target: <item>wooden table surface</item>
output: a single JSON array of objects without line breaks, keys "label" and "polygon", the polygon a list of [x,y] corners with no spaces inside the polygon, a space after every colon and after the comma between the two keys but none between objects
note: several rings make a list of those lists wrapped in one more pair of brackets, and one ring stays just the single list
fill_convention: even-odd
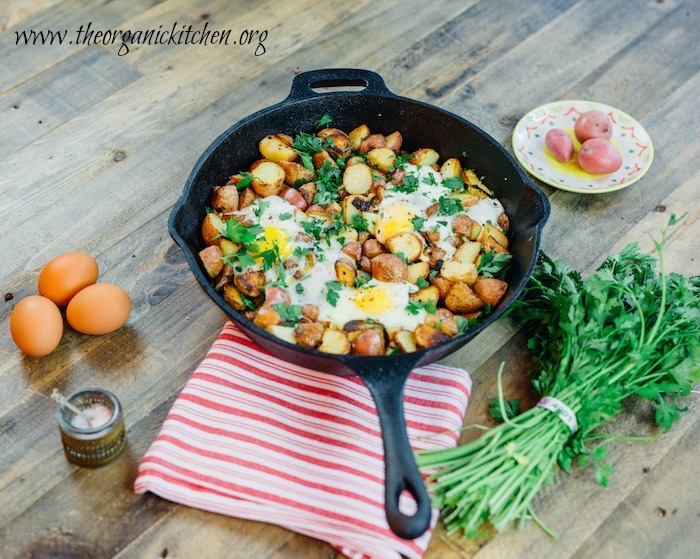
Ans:
[{"label": "wooden table surface", "polygon": [[[649,173],[633,186],[607,195],[579,195],[543,186],[551,201],[552,213],[544,234],[543,249],[587,274],[609,253],[636,239],[650,250],[647,232],[659,233],[672,212],[685,215],[670,237],[666,256],[669,269],[690,275],[700,273],[698,185],[700,181],[700,39],[700,2],[696,0],[387,1],[317,2],[138,0],[131,1],[49,0],[30,2],[3,0],[0,16],[0,270],[0,334],[0,557],[155,558],[330,558],[338,555],[330,546],[275,526],[206,513],[131,491],[138,463],[157,433],[170,406],[222,326],[225,315],[203,294],[167,231],[166,220],[196,159],[217,135],[239,119],[285,98],[296,71],[331,67],[366,68],[380,73],[392,91],[448,109],[479,125],[509,149],[514,124],[531,108],[558,99],[590,99],[614,106],[639,119],[654,140],[655,158]],[[536,511],[560,536],[554,541],[531,523],[483,542],[447,537],[439,526],[426,554],[426,559],[696,557],[700,555],[700,486],[697,475],[700,441],[700,404],[691,396],[684,417],[665,435],[652,428],[648,407],[632,403],[610,430],[623,435],[658,435],[655,441],[611,443],[608,456],[615,470],[608,488],[598,486],[591,468],[558,475],[536,501]],[[129,292],[135,305],[126,327],[112,334],[93,338],[67,329],[57,350],[43,358],[24,357],[10,339],[8,321],[15,303],[35,292],[38,272],[53,255],[82,250],[98,258],[102,280],[119,284]],[[118,461],[97,471],[73,467],[64,458],[50,394],[54,386],[66,393],[95,385],[119,395],[127,422],[129,447]],[[484,421],[499,362],[506,361],[507,396],[527,394],[529,363],[524,334],[502,319],[444,362],[470,370],[475,386],[465,421]],[[265,42],[246,45],[134,45],[120,54],[118,45],[77,44],[77,30],[90,24],[94,30],[170,28],[174,22],[215,29],[267,31]],[[69,30],[63,44],[23,45],[21,31]]]}]

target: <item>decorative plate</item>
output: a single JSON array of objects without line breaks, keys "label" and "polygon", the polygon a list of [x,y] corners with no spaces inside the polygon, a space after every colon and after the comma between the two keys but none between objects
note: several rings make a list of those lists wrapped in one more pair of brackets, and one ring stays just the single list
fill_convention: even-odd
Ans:
[{"label": "decorative plate", "polygon": [[[526,171],[547,184],[570,192],[593,194],[609,192],[625,188],[640,179],[650,167],[653,159],[653,147],[650,137],[642,125],[625,113],[615,108],[596,102],[577,100],[565,100],[546,104],[531,110],[517,123],[512,137],[514,153],[518,161]],[[622,166],[616,172],[605,175],[593,175],[584,171],[578,163],[577,155],[580,144],[575,138],[573,130],[576,119],[585,112],[594,109],[601,110],[609,116],[613,124],[613,132],[611,140],[618,148],[622,155]],[[565,129],[573,139],[575,150],[574,156],[570,162],[562,163],[556,160],[545,146],[545,136],[550,129],[555,127]]]}]

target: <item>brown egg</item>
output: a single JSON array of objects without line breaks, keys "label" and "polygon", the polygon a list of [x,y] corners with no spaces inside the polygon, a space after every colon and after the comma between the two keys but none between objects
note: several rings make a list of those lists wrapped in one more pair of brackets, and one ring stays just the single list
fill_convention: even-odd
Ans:
[{"label": "brown egg", "polygon": [[60,311],[56,304],[46,297],[36,295],[23,298],[14,308],[10,317],[10,330],[13,340],[20,350],[28,355],[38,357],[48,355],[57,347],[61,339],[63,331],[63,319]]},{"label": "brown egg", "polygon": [[120,328],[126,321],[131,311],[132,305],[128,294],[120,287],[113,284],[101,283],[88,286],[73,297],[68,305],[66,312],[66,317],[71,327],[80,333],[95,335],[110,333]]},{"label": "brown egg", "polygon": [[89,285],[96,283],[98,276],[98,264],[92,256],[79,252],[61,254],[48,262],[40,273],[38,281],[38,289],[40,294],[50,299],[59,306],[66,306],[74,295]]}]

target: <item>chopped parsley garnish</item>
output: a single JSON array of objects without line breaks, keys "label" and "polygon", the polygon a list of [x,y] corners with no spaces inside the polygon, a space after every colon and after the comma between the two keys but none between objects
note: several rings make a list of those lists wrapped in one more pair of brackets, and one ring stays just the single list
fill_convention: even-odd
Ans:
[{"label": "chopped parsley garnish", "polygon": [[323,128],[325,127],[332,122],[332,118],[330,115],[326,114],[319,119],[315,122],[316,129],[317,128]]},{"label": "chopped parsley garnish", "polygon": [[250,299],[246,296],[242,294],[240,294],[240,296],[245,305],[247,309],[252,310],[257,310],[257,305]]},{"label": "chopped parsley garnish", "polygon": [[408,154],[398,155],[396,156],[395,165],[396,169],[404,167],[409,161],[412,158],[413,154],[411,153],[406,153]]},{"label": "chopped parsley garnish", "polygon": [[300,132],[294,139],[292,146],[297,152],[302,160],[302,164],[309,170],[314,171],[315,169],[313,165],[312,158],[313,155],[322,151],[329,145],[328,141],[307,133]]},{"label": "chopped parsley garnish", "polygon": [[437,312],[437,304],[433,301],[424,302],[416,300],[411,300],[405,310],[414,315],[419,313],[420,309],[424,309],[427,313],[434,314]]},{"label": "chopped parsley garnish", "polygon": [[414,226],[414,229],[417,231],[421,230],[426,220],[425,218],[418,216],[414,216],[416,217],[411,218],[411,220]]},{"label": "chopped parsley garnish", "polygon": [[296,325],[300,321],[302,308],[300,305],[296,305],[284,303],[278,303],[271,306],[277,311],[285,325]]},{"label": "chopped parsley garnish", "polygon": [[317,179],[316,183],[318,191],[314,197],[314,204],[328,205],[338,200],[338,195],[339,187],[342,181],[340,169],[328,161],[325,161],[320,169],[317,170]]},{"label": "chopped parsley garnish", "polygon": [[300,259],[306,256],[312,252],[313,251],[309,248],[305,248],[298,246],[294,248],[293,255],[293,256],[298,257],[296,258]]},{"label": "chopped parsley garnish", "polygon": [[461,203],[459,200],[452,198],[448,198],[444,196],[441,196],[438,201],[439,201],[439,208],[438,213],[449,216],[456,214],[463,210]]},{"label": "chopped parsley garnish", "polygon": [[415,192],[419,187],[419,183],[418,178],[412,175],[406,175],[400,184],[395,186],[393,190],[409,194]]},{"label": "chopped parsley garnish", "polygon": [[495,251],[492,249],[481,256],[480,262],[477,271],[480,276],[503,279],[507,270],[507,267],[512,257],[512,255]]},{"label": "chopped parsley garnish", "polygon": [[459,333],[461,334],[466,332],[469,328],[475,325],[479,321],[475,317],[468,319],[460,315],[455,316]]},{"label": "chopped parsley garnish", "polygon": [[314,219],[310,221],[304,221],[300,223],[306,234],[312,237],[317,241],[321,239],[322,229],[323,224],[325,223],[324,220],[318,219]]},{"label": "chopped parsley garnish", "polygon": [[326,300],[331,306],[335,307],[339,299],[339,293],[342,289],[342,285],[338,280],[327,281],[325,285],[327,286]]},{"label": "chopped parsley garnish", "polygon": [[235,243],[253,243],[257,238],[257,236],[264,232],[263,228],[259,225],[255,224],[247,227],[245,226],[235,219],[226,220],[226,226],[222,236],[227,238]]},{"label": "chopped parsley garnish", "polygon": [[368,220],[359,214],[354,214],[352,217],[352,227],[358,231],[358,232],[362,232],[367,231],[369,225]]},{"label": "chopped parsley garnish", "polygon": [[276,245],[271,248],[257,254],[257,257],[262,259],[262,266],[264,271],[267,271],[273,268],[275,264],[280,263],[280,258],[279,251]]},{"label": "chopped parsley garnish", "polygon": [[291,219],[293,214],[291,213],[286,212],[284,213],[279,214],[279,219],[282,220],[282,221]]},{"label": "chopped parsley garnish", "polygon": [[239,174],[243,177],[236,185],[238,189],[242,189],[248,187],[252,182],[253,178],[254,178],[252,174],[247,172],[243,172]]},{"label": "chopped parsley garnish", "polygon": [[463,189],[464,183],[460,177],[450,177],[452,178],[443,179],[443,186],[448,189],[452,191],[458,191]]},{"label": "chopped parsley garnish", "polygon": [[299,294],[303,294],[304,292],[304,288],[302,284],[301,283],[297,283],[295,287],[295,291]]},{"label": "chopped parsley garnish", "polygon": [[260,218],[264,212],[270,204],[270,203],[271,202],[260,199],[259,198],[256,202],[256,206],[254,209],[254,213],[256,217]]},{"label": "chopped parsley garnish", "polygon": [[430,284],[427,280],[422,277],[418,277],[417,280],[416,285],[421,289],[423,289],[430,286]]}]

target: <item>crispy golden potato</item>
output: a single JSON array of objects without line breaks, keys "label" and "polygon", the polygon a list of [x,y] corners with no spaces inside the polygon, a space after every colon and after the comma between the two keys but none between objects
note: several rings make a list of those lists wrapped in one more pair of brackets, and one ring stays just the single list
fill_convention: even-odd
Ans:
[{"label": "crispy golden potato", "polygon": [[362,124],[356,128],[351,131],[348,135],[351,145],[352,150],[355,151],[359,150],[362,142],[370,136],[370,130],[366,124]]},{"label": "crispy golden potato", "polygon": [[238,188],[234,185],[231,184],[227,185],[214,187],[212,197],[212,205],[213,209],[222,214],[229,214],[238,210],[239,204],[239,195]]},{"label": "crispy golden potato", "polygon": [[415,335],[412,331],[406,330],[401,330],[395,334],[394,339],[396,343],[403,352],[409,353],[417,351],[416,343],[416,339]]},{"label": "crispy golden potato", "polygon": [[354,354],[363,355],[380,355],[384,354],[386,348],[385,343],[385,337],[382,329],[373,328],[362,330],[360,333],[354,340],[352,348]]},{"label": "crispy golden potato", "polygon": [[371,259],[372,267],[372,277],[380,281],[393,282],[401,282],[406,281],[408,273],[408,267],[405,262],[395,255],[387,253],[377,255]]},{"label": "crispy golden potato", "polygon": [[337,280],[342,284],[351,287],[355,287],[356,269],[354,263],[348,259],[338,259],[334,265]]},{"label": "crispy golden potato", "polygon": [[327,149],[334,152],[343,158],[351,152],[351,142],[348,135],[344,132],[335,128],[326,128],[317,132],[317,136],[321,138],[328,139],[330,145]]},{"label": "crispy golden potato", "polygon": [[256,311],[253,323],[261,328],[265,329],[273,325],[278,325],[282,323],[281,318],[277,310],[266,304],[264,304]]},{"label": "crispy golden potato", "polygon": [[438,308],[436,314],[428,314],[424,322],[427,325],[437,329],[453,337],[459,333],[459,328],[457,322],[456,317],[452,312],[445,308]]},{"label": "crispy golden potato", "polygon": [[287,143],[288,136],[274,135],[268,135],[259,142],[259,150],[263,158],[273,162],[286,161],[294,161],[298,155],[295,149],[291,148],[291,142]]},{"label": "crispy golden potato", "polygon": [[221,217],[217,214],[212,212],[206,215],[203,221],[201,229],[202,237],[206,245],[218,245],[220,241],[220,236],[225,229],[225,224]]},{"label": "crispy golden potato", "polygon": [[298,189],[300,194],[302,195],[308,206],[311,206],[316,195],[318,191],[317,186],[315,182],[309,182],[301,185]]},{"label": "crispy golden potato", "polygon": [[239,191],[239,211],[251,205],[255,200],[257,196],[253,190],[249,187]]},{"label": "crispy golden potato", "polygon": [[429,279],[430,284],[434,286],[438,289],[440,301],[444,301],[452,287],[454,283],[439,275]]},{"label": "crispy golden potato", "polygon": [[494,306],[502,299],[507,289],[508,285],[505,281],[495,278],[478,278],[472,287],[473,291],[479,296],[484,303]]},{"label": "crispy golden potato", "polygon": [[396,131],[386,136],[386,147],[394,152],[398,152],[401,148],[403,143],[403,139],[401,133],[398,131]]},{"label": "crispy golden potato", "polygon": [[430,166],[436,164],[439,159],[439,153],[431,148],[422,148],[415,151],[409,161],[411,163],[418,166],[423,166],[421,165]]},{"label": "crispy golden potato", "polygon": [[318,320],[320,310],[319,310],[318,306],[311,304],[306,304],[302,306],[301,313],[303,317],[312,322],[314,322]]},{"label": "crispy golden potato", "polygon": [[241,245],[233,242],[226,238],[223,237],[218,240],[219,241],[218,245],[222,252],[224,257],[229,257],[235,255],[239,250]]},{"label": "crispy golden potato", "polygon": [[372,150],[377,148],[386,147],[386,139],[384,135],[378,134],[371,134],[365,139],[361,142],[360,147],[360,151],[366,154]]},{"label": "crispy golden potato", "polygon": [[327,151],[324,150],[313,155],[312,160],[313,165],[315,169],[320,169],[326,163],[327,163],[334,167],[338,167],[338,165],[335,161]]},{"label": "crispy golden potato", "polygon": [[315,174],[303,165],[299,163],[287,161],[281,161],[277,163],[283,170],[285,175],[284,177],[284,181],[287,185],[297,187],[305,183],[311,182],[315,179]]},{"label": "crispy golden potato", "polygon": [[454,313],[469,313],[480,309],[484,304],[480,297],[464,282],[458,282],[453,285],[445,299],[445,306]]},{"label": "crispy golden potato", "polygon": [[368,160],[370,164],[374,169],[387,173],[394,170],[396,162],[396,153],[387,147],[380,147],[373,149],[367,153]]},{"label": "crispy golden potato", "polygon": [[403,233],[388,239],[387,238],[386,245],[391,253],[403,256],[408,262],[413,263],[419,258],[423,250],[423,244],[420,238],[415,233]]},{"label": "crispy golden potato", "polygon": [[492,250],[497,253],[509,254],[507,250],[500,245],[494,238],[493,236],[489,236],[484,242],[484,254]]},{"label": "crispy golden potato", "polygon": [[482,243],[475,241],[468,241],[461,245],[455,252],[454,259],[463,262],[474,263],[481,252],[483,247]]},{"label": "crispy golden potato", "polygon": [[495,225],[488,223],[482,227],[478,237],[477,241],[484,243],[489,236],[493,237],[496,242],[506,249],[508,248],[508,240],[505,234]]},{"label": "crispy golden potato", "polygon": [[216,277],[222,270],[224,264],[222,259],[223,254],[218,245],[210,245],[199,252],[199,256],[207,273],[211,279],[212,278]]},{"label": "crispy golden potato", "polygon": [[445,333],[425,324],[421,324],[416,328],[415,333],[416,343],[417,347],[424,348],[434,347],[435,346],[446,342],[450,340],[452,337]]},{"label": "crispy golden potato", "polygon": [[424,304],[429,304],[431,303],[437,306],[439,299],[440,294],[438,288],[432,285],[431,285],[409,295],[410,299],[420,302]]},{"label": "crispy golden potato", "polygon": [[245,303],[241,296],[241,294],[235,286],[229,283],[224,286],[223,289],[222,294],[225,301],[228,304],[233,308],[238,311],[243,311],[247,308]]},{"label": "crispy golden potato", "polygon": [[[285,179],[285,172],[279,163],[265,160],[260,160],[251,165],[251,173],[253,177],[251,184],[253,191],[259,196],[265,197],[277,194],[283,187]],[[280,162],[290,166],[292,162]]]},{"label": "crispy golden potato", "polygon": [[363,218],[367,221],[367,231],[373,236],[376,232],[378,219],[379,219],[379,215],[376,213],[368,211],[362,211],[361,214]]},{"label": "crispy golden potato", "polygon": [[459,177],[461,178],[462,171],[462,167],[460,161],[456,158],[450,158],[445,161],[441,166],[439,171],[443,179],[446,179]]},{"label": "crispy golden potato", "polygon": [[297,345],[297,342],[294,331],[295,331],[294,327],[289,326],[277,325],[271,325],[266,328],[265,327],[266,331],[287,342],[294,345]]},{"label": "crispy golden potato", "polygon": [[372,171],[368,166],[363,163],[358,163],[346,168],[343,174],[342,183],[346,191],[352,195],[361,195],[367,193],[371,188],[373,181]]},{"label": "crispy golden potato", "polygon": [[244,295],[248,297],[259,297],[262,293],[262,289],[266,281],[265,275],[263,271],[257,271],[245,272],[235,277],[234,282],[237,289]]},{"label": "crispy golden potato", "polygon": [[430,271],[430,267],[428,263],[423,261],[418,262],[414,262],[408,266],[408,272],[407,279],[410,283],[417,284],[419,278],[427,279]]},{"label": "crispy golden potato", "polygon": [[476,280],[478,276],[476,267],[473,263],[450,259],[444,261],[440,271],[441,276],[451,282],[463,282],[471,286]]},{"label": "crispy golden potato", "polygon": [[428,261],[431,267],[432,268],[436,268],[439,262],[443,261],[446,255],[446,250],[436,247],[432,247],[425,251],[425,255],[428,257]]},{"label": "crispy golden potato", "polygon": [[344,331],[328,328],[326,328],[323,334],[321,342],[318,348],[319,351],[334,354],[346,354],[350,353],[351,345]]},{"label": "crispy golden potato", "polygon": [[306,323],[298,323],[294,329],[294,334],[298,344],[304,347],[315,349],[321,342],[325,328],[321,323],[315,322],[308,322]]},{"label": "crispy golden potato", "polygon": [[485,186],[481,180],[472,169],[467,170],[463,171],[462,177],[465,183],[469,185],[478,189],[484,193],[489,196],[493,196],[494,194],[492,190]]}]

